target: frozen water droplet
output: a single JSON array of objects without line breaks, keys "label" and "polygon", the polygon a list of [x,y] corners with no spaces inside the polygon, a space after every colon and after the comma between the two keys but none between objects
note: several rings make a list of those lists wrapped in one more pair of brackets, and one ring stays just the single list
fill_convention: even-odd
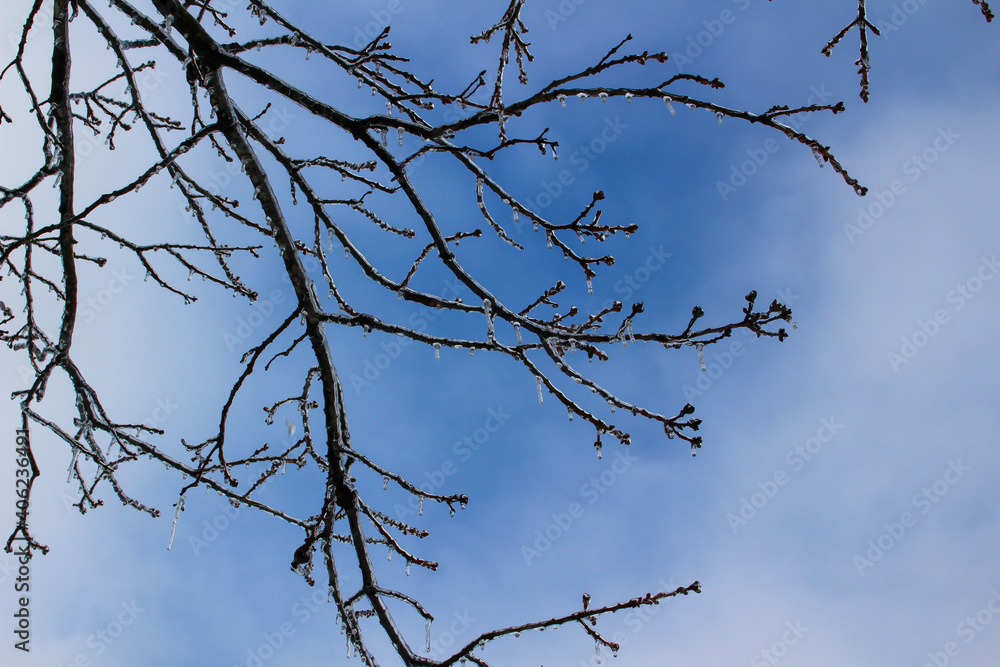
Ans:
[{"label": "frozen water droplet", "polygon": [[717,120],[719,125],[721,125],[723,120],[724,114],[721,112],[717,112]]},{"label": "frozen water droplet", "polygon": [[567,107],[566,106],[566,95],[560,94],[561,95],[557,95],[557,98],[563,108]]},{"label": "frozen water droplet", "polygon": [[576,95],[580,100],[584,100],[588,98],[588,97],[587,93],[583,92],[581,92]]},{"label": "frozen water droplet", "polygon": [[440,361],[440,350],[441,346],[440,343],[434,343],[433,345],[435,352],[435,359],[436,361]]},{"label": "frozen water droplet", "polygon": [[627,103],[631,103],[633,97],[633,93],[625,93],[624,97],[626,98]]},{"label": "frozen water droplet", "polygon": [[609,95],[605,92],[600,92],[599,94],[600,100],[601,98],[602,103],[606,103],[608,96]]},{"label": "frozen water droplet", "polygon": [[474,357],[474,354],[475,348],[470,348],[470,357]]},{"label": "frozen water droplet", "polygon": [[672,98],[669,96],[664,96],[663,99],[671,115],[675,115],[675,110],[672,105]]}]

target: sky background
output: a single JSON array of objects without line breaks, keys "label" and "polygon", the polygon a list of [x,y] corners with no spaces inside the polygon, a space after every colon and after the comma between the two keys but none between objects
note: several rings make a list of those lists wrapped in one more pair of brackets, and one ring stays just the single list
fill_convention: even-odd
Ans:
[{"label": "sky background", "polygon": [[[515,253],[492,238],[460,245],[461,262],[512,304],[527,303],[560,278],[570,284],[559,305],[595,311],[607,300],[646,303],[636,331],[680,332],[697,304],[711,325],[737,320],[748,290],[792,306],[797,327],[783,343],[740,335],[707,349],[704,373],[694,350],[637,345],[611,349],[609,363],[577,366],[623,398],[671,415],[690,401],[703,421],[699,456],[649,423],[602,413],[633,434],[627,450],[605,439],[604,458],[594,456],[592,426],[568,418],[553,396],[539,406],[530,374],[504,357],[407,345],[386,365],[379,357],[394,338],[330,330],[356,447],[409,480],[471,497],[469,507],[453,516],[429,502],[416,522],[432,536],[408,547],[442,567],[405,576],[402,557],[377,563],[380,581],[418,599],[437,617],[430,632],[437,658],[486,630],[575,612],[585,591],[600,606],[700,580],[704,593],[666,601],[644,612],[602,618],[597,628],[623,644],[615,665],[986,665],[1000,655],[1000,622],[997,301],[1000,40],[971,2],[869,2],[869,19],[884,30],[872,43],[871,102],[858,99],[856,30],[826,59],[819,51],[857,11],[853,2],[609,3],[529,0],[523,13],[534,56],[527,88],[508,80],[507,102],[594,62],[630,32],[634,50],[666,50],[671,61],[622,72],[620,82],[649,85],[680,71],[724,79],[724,91],[688,89],[722,105],[762,112],[774,104],[846,103],[846,114],[804,116],[798,126],[831,149],[871,193],[860,199],[829,166],[821,170],[808,149],[764,128],[650,101],[574,100],[537,109],[510,124],[512,134],[532,137],[545,126],[560,144],[558,163],[527,146],[489,164],[490,173],[517,195],[540,205],[563,173],[564,189],[541,210],[548,218],[573,218],[595,190],[605,191],[604,220],[639,223],[639,232],[604,244],[617,263],[599,270],[591,297],[577,268],[564,264],[526,224],[508,227],[526,251]],[[167,551],[180,477],[150,465],[121,471],[130,494],[164,512],[156,521],[125,507],[103,486],[104,507],[80,516],[65,475],[71,452],[37,430],[34,449],[44,472],[35,485],[31,532],[53,551],[32,561],[32,653],[12,650],[12,558],[0,554],[5,665],[256,665],[351,664],[331,606],[287,567],[301,532],[201,492],[190,496]],[[259,339],[286,317],[293,293],[274,260],[234,263],[261,298],[255,305],[192,282],[200,301],[190,306],[144,282],[134,259],[87,238],[110,259],[105,270],[85,272],[84,297],[126,286],[79,323],[73,350],[113,416],[166,429],[158,443],[169,449],[214,435],[222,402],[240,372],[239,357],[258,337],[230,344],[253,313]],[[496,60],[497,45],[470,47],[467,39],[497,21],[507,3],[391,3],[279,3],[290,19],[329,41],[351,44],[384,17],[391,17],[393,49],[442,90],[459,90]],[[142,239],[197,239],[163,178],[94,216]],[[300,390],[307,357],[296,355],[249,386],[236,407],[233,431],[246,445],[287,440],[283,410],[268,428],[260,408]],[[493,642],[482,655],[493,665],[597,665],[593,642],[579,628],[569,627]],[[428,160],[413,176],[446,230],[481,228],[471,181],[444,161]],[[81,193],[98,194],[143,169],[149,146],[133,131],[113,154],[78,130]],[[368,288],[333,249],[340,286],[380,316],[402,322],[421,316],[429,333],[484,336],[483,318],[428,317],[419,307]],[[291,81],[359,115],[385,109],[348,80],[297,53],[277,51],[266,60]],[[0,184],[20,184],[34,169],[39,142],[10,73],[0,84],[0,99],[19,124],[0,127]],[[286,103],[276,103],[267,120],[298,154],[362,158],[362,152]],[[303,517],[317,511],[324,487],[316,471],[287,472],[258,496]],[[407,245],[354,221],[348,227],[367,255],[398,279],[427,236]],[[75,90],[104,81],[113,62],[80,18],[73,25]],[[143,92],[149,103],[188,121],[185,81],[160,53],[166,76]],[[192,151],[182,164],[230,197],[251,199],[209,152]],[[27,2],[16,0],[0,13],[0,61],[8,62]],[[406,498],[363,477],[362,493],[387,512]],[[64,383],[54,383],[42,406],[67,422],[72,404]],[[246,111],[273,100],[230,75],[226,82]],[[4,516],[13,517],[13,454],[1,458]],[[17,358],[7,351],[0,369],[2,387],[21,388]],[[424,644],[421,619],[397,610],[412,646]],[[16,406],[3,403],[0,440],[13,446]],[[453,296],[443,273],[428,269],[420,288]],[[390,201],[379,204],[395,225],[415,226],[414,216]],[[12,204],[0,212],[0,225],[20,227],[24,210]],[[17,303],[17,285],[9,278],[0,285],[3,301]],[[243,36],[269,33],[248,23],[235,2]],[[312,218],[298,210],[290,219],[307,231]],[[45,71],[46,47],[36,51],[38,77]],[[39,215],[52,215],[53,203],[38,197]],[[367,633],[377,651],[385,646],[374,626]],[[233,229],[233,244],[252,238]]]}]

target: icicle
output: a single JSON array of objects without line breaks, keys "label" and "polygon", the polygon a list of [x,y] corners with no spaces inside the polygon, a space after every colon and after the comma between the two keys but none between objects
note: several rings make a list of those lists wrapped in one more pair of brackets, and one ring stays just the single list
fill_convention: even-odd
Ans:
[{"label": "icicle", "polygon": [[418,498],[418,513],[421,517],[423,514],[423,498],[422,496]]},{"label": "icicle", "polygon": [[359,78],[357,88],[360,89],[362,88],[363,83],[362,79]]},{"label": "icicle", "polygon": [[601,647],[600,641],[595,639],[595,643],[596,661],[597,665],[602,663]]},{"label": "icicle", "polygon": [[572,422],[574,417],[572,408],[571,407],[567,407],[568,415],[568,419],[571,423]]},{"label": "icicle", "polygon": [[387,489],[390,479],[387,475],[383,475],[383,490],[387,490]]},{"label": "icicle", "polygon": [[434,343],[433,345],[435,352],[435,359],[436,361],[440,361],[440,350],[441,346],[440,343]]},{"label": "icicle", "polygon": [[312,50],[308,48],[305,51],[305,59],[308,60],[310,59],[311,54]]},{"label": "icicle", "polygon": [[672,98],[669,96],[664,96],[663,99],[671,115],[675,115],[675,111],[672,105]]},{"label": "icicle", "polygon": [[391,544],[388,549],[387,556],[387,560],[390,561],[392,560],[392,552],[393,550]]},{"label": "icicle", "polygon": [[184,505],[185,497],[181,495],[177,504],[177,509],[173,521],[171,535],[167,548],[168,551],[171,550],[175,535],[177,523],[179,518],[180,512],[184,509]]},{"label": "icicle", "polygon": [[557,95],[557,98],[563,108],[567,107],[566,106],[566,95],[560,94],[561,95]]},{"label": "icicle", "polygon": [[696,346],[698,354],[700,368],[702,372],[706,372],[706,367],[703,349],[703,343],[697,343]]},{"label": "icicle", "polygon": [[631,320],[629,320],[627,324],[626,329],[628,335],[629,341],[634,344],[635,343],[635,339]]},{"label": "icicle", "polygon": [[427,618],[425,623],[426,639],[426,650],[429,654],[431,651],[431,619]]},{"label": "icicle", "polygon": [[608,94],[605,92],[600,92],[599,94],[600,100],[601,98],[602,103],[606,103],[606,102],[608,98]]},{"label": "icicle", "polygon": [[542,381],[542,379],[540,376],[536,376],[536,386],[538,399],[540,404],[543,404]]},{"label": "icicle", "polygon": [[410,561],[407,561],[405,571],[406,576],[410,576],[410,571],[411,565]]},{"label": "icicle", "polygon": [[594,294],[593,290],[592,279],[588,276],[586,280],[587,287],[588,291],[588,294]]},{"label": "icicle", "polygon": [[404,132],[403,128],[399,128],[398,131],[398,145],[401,149],[402,148],[404,144]]},{"label": "icicle", "polygon": [[538,229],[538,223],[537,221],[533,221],[533,231],[537,233]]},{"label": "icicle", "polygon": [[627,103],[631,103],[633,97],[633,93],[625,93],[624,97],[626,98]]},{"label": "icicle", "polygon": [[397,291],[397,301],[402,301],[403,297],[403,290],[401,289]]},{"label": "icicle", "polygon": [[345,260],[349,259],[350,255],[349,254],[349,248],[346,246],[345,245],[344,252]]},{"label": "icicle", "polygon": [[333,245],[335,236],[332,228],[328,230],[328,252],[332,252]]},{"label": "icicle", "polygon": [[384,127],[380,130],[381,138],[381,143],[383,147],[386,147],[388,143],[388,128]]},{"label": "icicle", "polygon": [[616,410],[616,408],[614,404],[609,402],[610,412],[614,413]]},{"label": "icicle", "polygon": [[376,90],[375,86],[371,86],[371,96],[375,96],[377,91]]},{"label": "icicle", "polygon": [[814,147],[813,146],[812,151],[814,156],[819,164],[820,168],[824,168],[824,159],[822,154],[818,148]]},{"label": "icicle", "polygon": [[489,299],[484,299],[484,308],[488,321],[488,341],[493,342],[495,339],[495,326],[494,317],[492,309],[492,305]]},{"label": "icicle", "polygon": [[474,357],[474,354],[475,348],[470,348],[470,357]]},{"label": "icicle", "polygon": [[724,114],[721,112],[717,112],[717,116],[718,124],[721,125],[723,120]]},{"label": "icicle", "polygon": [[602,444],[599,442],[595,443],[595,447],[597,451],[597,457],[599,460],[603,458],[602,451]]},{"label": "icicle", "polygon": [[547,231],[546,234],[546,238],[547,246],[550,250],[553,247],[551,234]]},{"label": "icicle", "polygon": [[792,326],[793,329],[797,329],[797,325],[793,319],[790,319],[789,321]]},{"label": "icicle", "polygon": [[519,345],[522,344],[522,339],[521,335],[520,326],[518,323],[514,323],[513,326],[516,335],[517,341]]},{"label": "icicle", "polygon": [[687,103],[686,105],[689,109],[694,110],[698,109],[697,108],[697,106],[695,104],[691,103]]},{"label": "icicle", "polygon": [[518,210],[516,206],[511,209],[513,210],[512,211],[513,221],[515,224],[518,223]]}]

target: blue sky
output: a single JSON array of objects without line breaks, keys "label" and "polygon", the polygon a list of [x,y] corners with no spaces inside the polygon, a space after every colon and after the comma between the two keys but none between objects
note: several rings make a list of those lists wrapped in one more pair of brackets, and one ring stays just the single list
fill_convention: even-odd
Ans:
[{"label": "blue sky", "polygon": [[[997,187],[999,41],[972,2],[869,2],[869,17],[885,34],[872,40],[872,101],[858,98],[856,31],[826,59],[819,49],[852,18],[852,2],[810,4],[754,0],[648,4],[529,0],[524,13],[534,56],[526,92],[595,61],[629,32],[635,48],[672,54],[660,71],[719,76],[728,86],[703,98],[760,113],[773,105],[845,101],[847,112],[804,117],[798,126],[826,145],[871,192],[861,199],[828,167],[821,170],[808,150],[760,127],[649,101],[577,100],[532,111],[509,128],[526,137],[547,126],[560,147],[558,163],[530,147],[489,164],[492,175],[552,217],[573,216],[601,188],[606,220],[638,223],[639,233],[604,244],[617,263],[599,270],[591,297],[578,270],[562,262],[526,224],[509,230],[527,249],[519,254],[491,240],[460,245],[461,261],[512,303],[526,302],[560,278],[570,285],[560,305],[595,311],[606,299],[646,303],[636,330],[679,332],[697,304],[713,325],[736,319],[750,289],[792,306],[797,328],[784,343],[741,336],[706,349],[706,373],[693,350],[638,345],[612,349],[609,363],[579,366],[624,398],[666,413],[694,403],[705,444],[697,457],[653,425],[605,413],[633,434],[628,450],[608,441],[598,461],[590,426],[572,421],[551,395],[539,406],[532,377],[503,357],[429,348],[355,330],[331,332],[356,446],[410,480],[471,498],[455,517],[430,503],[416,521],[432,535],[411,549],[442,564],[438,572],[405,571],[400,557],[378,563],[380,580],[417,598],[437,617],[430,634],[438,654],[487,630],[575,611],[585,591],[600,605],[700,580],[704,593],[667,601],[645,613],[603,618],[597,627],[624,645],[612,664],[811,665],[983,665],[1000,651],[996,345],[1000,192]],[[84,516],[67,510],[67,449],[40,434],[32,530],[53,552],[32,562],[33,651],[27,659],[3,643],[4,665],[252,665],[264,646],[265,665],[349,664],[331,606],[287,568],[301,532],[198,492],[190,497],[167,552],[179,478],[158,468],[136,468],[121,475],[131,493],[164,512],[157,521],[121,507],[105,487],[105,506]],[[284,319],[293,295],[276,262],[236,263],[261,297],[257,305],[193,284],[200,301],[188,307],[144,282],[134,259],[107,248],[108,267],[84,276],[98,307],[80,322],[75,349],[89,376],[121,419],[165,428],[164,447],[211,436],[225,395],[239,373],[243,321],[261,336]],[[287,4],[287,16],[333,42],[351,42],[373,22],[391,15],[393,48],[443,88],[459,89],[496,60],[496,45],[471,47],[467,39],[498,19],[507,3],[420,4],[376,2]],[[493,643],[482,655],[494,665],[596,665],[593,642],[572,626]],[[144,238],[196,239],[165,180],[97,215]],[[287,439],[282,413],[269,428],[260,408],[300,389],[306,357],[299,355],[251,385],[237,406],[235,431],[249,443]],[[427,162],[414,176],[447,230],[481,226],[470,181],[444,162]],[[417,306],[370,290],[342,262],[340,282],[376,313],[435,333],[486,334],[480,319],[429,316]],[[134,131],[113,154],[93,144],[79,188],[95,194],[142,168],[148,148]],[[276,52],[276,67],[296,83],[361,114],[382,108],[329,72],[305,66],[301,56]],[[360,157],[363,152],[279,102],[271,121],[294,150]],[[289,472],[264,488],[260,498],[306,516],[317,509],[323,485],[315,471]],[[39,142],[22,120],[23,133],[0,126],[0,184],[20,183]],[[401,277],[413,248],[356,224],[351,231],[368,256]],[[79,86],[104,79],[109,57],[77,21]],[[251,200],[219,163],[201,152],[184,164],[230,197]],[[187,121],[183,80],[175,70],[147,91],[150,101]],[[0,61],[14,53],[7,38],[28,3],[18,0],[0,16]],[[362,479],[368,497],[389,512],[406,498]],[[42,404],[54,415],[69,415],[67,387],[56,383]],[[247,110],[271,100],[232,77],[227,81]],[[416,647],[424,642],[421,620],[401,609],[397,617]],[[8,352],[0,369],[3,387],[21,387],[15,358]],[[445,275],[429,269],[420,287],[454,295]],[[649,66],[622,74],[626,82],[662,80]],[[13,584],[6,568],[0,574],[7,624]],[[23,210],[0,210],[0,224],[20,224]],[[400,226],[416,224],[411,215],[385,201]],[[6,78],[0,84],[5,109],[18,88]],[[1,407],[11,442],[15,411]],[[523,94],[510,77],[506,100]],[[17,303],[9,279],[1,298]],[[13,479],[10,456],[0,466]]]}]

